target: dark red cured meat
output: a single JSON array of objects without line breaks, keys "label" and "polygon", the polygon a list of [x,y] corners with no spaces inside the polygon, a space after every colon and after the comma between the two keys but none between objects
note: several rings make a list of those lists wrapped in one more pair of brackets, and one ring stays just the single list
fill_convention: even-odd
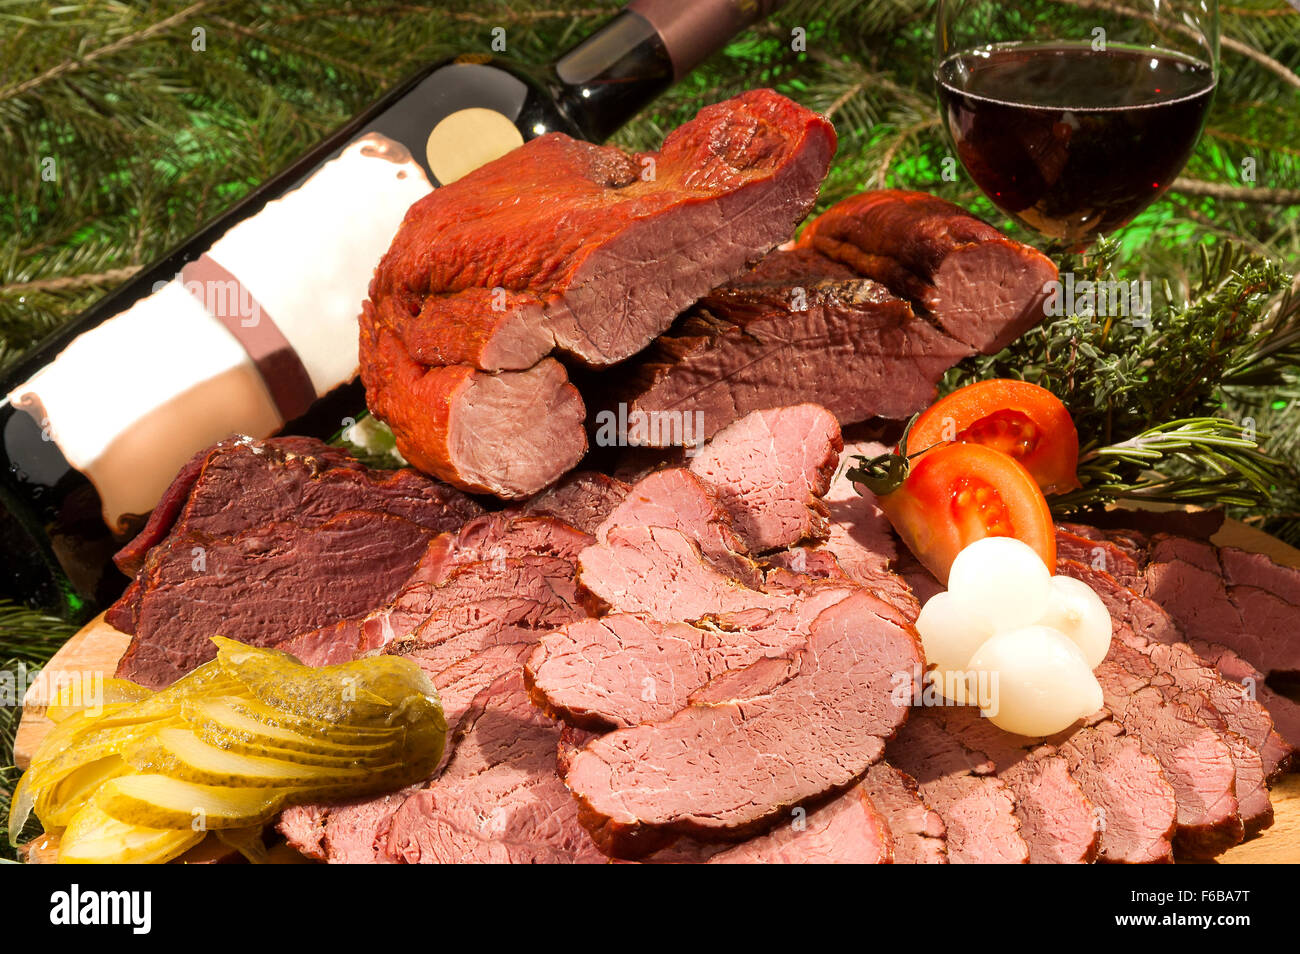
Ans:
[{"label": "dark red cured meat", "polygon": [[668,136],[658,154],[633,155],[548,133],[417,201],[378,267],[361,317],[361,372],[371,410],[393,427],[399,449],[414,465],[464,488],[515,498],[537,492],[574,465],[585,447],[583,403],[558,363],[545,356],[555,348],[595,367],[614,363],[640,351],[688,306],[784,240],[811,207],[836,147],[830,122],[769,90],[754,90],[708,108]]},{"label": "dark red cured meat", "polygon": [[[815,403],[827,408],[844,425],[875,418],[903,419],[931,404],[942,374],[973,351],[914,314],[911,306],[871,279],[830,280],[811,273],[780,283],[756,284],[748,276],[713,291],[629,366],[609,373],[608,397],[599,398],[607,408],[625,404],[629,415],[695,415],[705,438],[752,411],[800,403]],[[797,255],[777,250],[768,259]],[[664,444],[671,435],[651,434]]]},{"label": "dark red cured meat", "polygon": [[119,675],[159,689],[215,654],[209,638],[216,632],[255,645],[277,645],[291,635],[356,617],[393,597],[433,537],[481,512],[480,507],[460,493],[411,471],[370,471],[337,449],[305,437],[258,441],[243,439],[221,442],[196,457],[173,484],[139,539],[120,554],[124,566],[139,566],[131,587],[106,614],[107,622],[134,637],[118,668]]},{"label": "dark red cured meat", "polygon": [[850,266],[859,275],[874,279],[925,310],[950,336],[984,353],[992,354],[1043,320],[1044,285],[1058,278],[1056,267],[1040,251],[1013,241],[960,207],[927,193],[884,190],[864,193],[841,202],[811,222],[802,232],[798,246],[811,249]]}]

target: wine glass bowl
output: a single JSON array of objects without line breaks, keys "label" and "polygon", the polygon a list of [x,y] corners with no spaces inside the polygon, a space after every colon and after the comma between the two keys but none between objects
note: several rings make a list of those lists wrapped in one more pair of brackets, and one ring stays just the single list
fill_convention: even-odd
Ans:
[{"label": "wine glass bowl", "polygon": [[1217,84],[1218,21],[1216,0],[1167,3],[1162,0],[1036,0],[1012,5],[999,0],[939,0],[935,48],[935,75],[942,118],[962,166],[991,201],[1021,224],[1069,248],[1081,250],[1098,237],[1123,226],[1166,191],[1194,151]]}]

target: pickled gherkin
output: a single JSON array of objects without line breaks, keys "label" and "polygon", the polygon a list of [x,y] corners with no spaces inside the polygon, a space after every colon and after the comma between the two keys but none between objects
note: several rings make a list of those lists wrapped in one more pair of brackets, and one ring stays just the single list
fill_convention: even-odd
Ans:
[{"label": "pickled gherkin", "polygon": [[60,835],[60,862],[164,862],[184,853],[211,829],[253,861],[265,856],[260,829],[288,804],[358,797],[406,787],[431,775],[441,759],[447,728],[440,701],[428,677],[410,659],[382,656],[314,669],[285,653],[214,637],[218,657],[157,693],[121,680],[105,680],[102,698],[86,701],[66,695],[55,701],[57,721],[14,791],[9,822],[12,843],[33,811],[48,831]]}]

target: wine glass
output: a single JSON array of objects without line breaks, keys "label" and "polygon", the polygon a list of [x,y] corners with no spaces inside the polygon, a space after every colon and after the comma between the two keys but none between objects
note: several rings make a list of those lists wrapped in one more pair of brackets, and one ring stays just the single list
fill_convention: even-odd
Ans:
[{"label": "wine glass", "polygon": [[935,43],[936,79],[942,118],[965,170],[992,202],[1019,222],[1073,251],[1082,251],[1095,239],[1124,225],[1167,190],[1193,151],[1211,102],[1218,76],[1218,0],[939,0]]}]

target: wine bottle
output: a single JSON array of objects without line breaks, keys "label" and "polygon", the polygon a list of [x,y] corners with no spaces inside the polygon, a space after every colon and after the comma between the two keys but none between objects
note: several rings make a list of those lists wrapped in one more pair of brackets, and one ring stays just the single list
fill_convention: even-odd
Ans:
[{"label": "wine bottle", "polygon": [[602,27],[544,68],[530,69],[494,56],[464,55],[427,66],[23,357],[0,381],[0,595],[81,619],[118,596],[126,581],[110,562],[113,551],[136,531],[182,465],[197,451],[233,433],[263,437],[279,432],[329,437],[365,405],[356,376],[356,316],[372,271],[412,202],[530,139],[553,131],[601,142],[672,84],[744,28],[778,8],[784,0],[635,0]]}]

